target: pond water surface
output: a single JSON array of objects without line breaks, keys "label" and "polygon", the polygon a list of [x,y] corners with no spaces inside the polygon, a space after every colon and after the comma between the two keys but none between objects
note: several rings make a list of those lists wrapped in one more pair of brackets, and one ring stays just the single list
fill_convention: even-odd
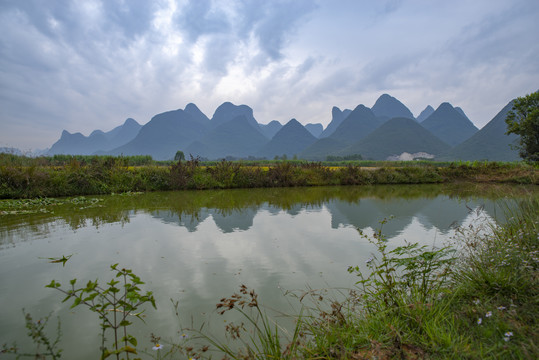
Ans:
[{"label": "pond water surface", "polygon": [[[203,322],[224,322],[215,312],[215,305],[220,298],[231,295],[243,284],[255,289],[263,303],[274,309],[293,311],[289,300],[282,295],[284,291],[311,288],[351,288],[357,279],[346,271],[349,265],[362,265],[372,254],[373,246],[358,234],[358,228],[368,233],[378,228],[384,218],[393,217],[382,229],[392,247],[406,241],[441,246],[455,237],[455,228],[487,220],[502,221],[507,199],[524,198],[536,193],[536,188],[464,185],[411,185],[407,186],[332,187],[151,193],[127,196],[104,196],[92,206],[65,205],[47,208],[47,212],[22,215],[1,215],[0,221],[0,344],[16,342],[23,348],[29,346],[25,338],[23,308],[36,318],[52,314],[50,327],[53,334],[57,317],[61,319],[63,359],[94,359],[99,357],[100,332],[97,316],[81,306],[71,310],[59,292],[45,287],[53,278],[66,286],[70,279],[77,278],[82,283],[97,279],[107,281],[112,278],[111,263],[131,269],[146,282],[142,289],[154,291],[158,310],[146,309],[146,324],[137,325],[136,333],[140,348],[151,348],[149,333],[154,333],[168,340],[176,340],[181,326],[199,326]],[[73,254],[64,266],[46,260]],[[181,325],[171,301],[178,301]]]}]

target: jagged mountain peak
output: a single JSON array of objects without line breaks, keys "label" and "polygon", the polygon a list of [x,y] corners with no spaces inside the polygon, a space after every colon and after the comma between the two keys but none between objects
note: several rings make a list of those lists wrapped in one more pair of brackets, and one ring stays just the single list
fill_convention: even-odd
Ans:
[{"label": "jagged mountain peak", "polygon": [[102,136],[100,135],[105,136],[105,132],[104,132],[101,130],[94,130],[89,136],[89,137]]},{"label": "jagged mountain peak", "polygon": [[415,119],[413,115],[409,109],[401,102],[397,99],[387,94],[382,94],[377,100],[371,109],[374,114],[378,117],[392,118],[395,117],[405,117]]},{"label": "jagged mountain peak", "polygon": [[209,126],[210,124],[210,120],[195,104],[191,103],[188,103],[184,109],[184,112],[190,115],[196,121],[204,125],[205,126]]},{"label": "jagged mountain peak", "polygon": [[251,125],[258,129],[258,123],[253,115],[253,109],[246,105],[236,105],[230,102],[224,102],[215,110],[214,114],[211,119],[210,123],[212,127],[216,127],[241,115],[245,116]]},{"label": "jagged mountain peak", "polygon": [[454,147],[446,153],[440,156],[440,159],[445,161],[450,160],[479,160],[502,161],[518,161],[519,158],[518,151],[512,147],[518,140],[518,136],[514,134],[506,135],[507,127],[505,121],[507,114],[512,110],[513,104],[512,100],[490,121],[480,130],[478,131],[468,139]]},{"label": "jagged mountain peak", "polygon": [[127,118],[124,123],[123,125],[125,126],[126,125],[140,125],[135,119],[131,118]]},{"label": "jagged mountain peak", "polygon": [[345,118],[339,126],[329,137],[347,144],[350,144],[364,137],[370,133],[381,124],[373,112],[367,107],[362,104],[360,104]]},{"label": "jagged mountain peak", "polygon": [[478,131],[477,127],[468,119],[460,114],[449,102],[443,102],[430,116],[421,123],[421,125],[435,135],[450,145],[454,146],[461,143],[469,138]]},{"label": "jagged mountain peak", "polygon": [[291,119],[276,133],[269,143],[264,146],[259,152],[258,155],[263,157],[272,158],[277,155],[278,156],[285,154],[291,156],[299,154],[306,148],[312,144],[317,140],[301,123],[295,119]]},{"label": "jagged mountain peak", "polygon": [[261,131],[267,139],[271,139],[283,126],[280,122],[276,120],[272,120],[267,124],[259,124],[259,127]]},{"label": "jagged mountain peak", "polygon": [[333,106],[332,111],[332,119],[328,125],[319,136],[320,138],[324,138],[330,136],[339,126],[342,122],[352,111],[353,110],[347,109],[346,109],[342,111],[337,106]]},{"label": "jagged mountain peak", "polygon": [[422,122],[430,116],[435,110],[431,105],[427,105],[425,109],[417,116],[416,120],[420,123]]},{"label": "jagged mountain peak", "polygon": [[303,125],[298,121],[294,118],[293,118],[287,122],[284,126],[285,127],[303,127]]}]

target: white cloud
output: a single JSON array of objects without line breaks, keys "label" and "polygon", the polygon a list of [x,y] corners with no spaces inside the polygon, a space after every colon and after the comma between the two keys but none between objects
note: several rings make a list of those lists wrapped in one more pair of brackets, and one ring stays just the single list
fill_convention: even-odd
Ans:
[{"label": "white cloud", "polygon": [[539,2],[523,0],[510,2],[504,0],[448,3],[415,1],[358,2],[354,1],[316,3],[308,0],[257,1],[247,0],[176,0],[56,1],[52,2],[5,0],[0,5],[0,114],[0,146],[35,148],[50,146],[64,129],[88,134],[95,129],[109,130],[129,116],[144,124],[156,113],[183,107],[191,101],[209,116],[224,101],[250,105],[260,123],[276,119],[284,123],[295,116],[300,122],[329,122],[332,105],[350,109],[361,103],[370,106],[384,91],[395,96],[417,114],[428,104],[435,106],[446,100],[461,108],[481,127],[512,98],[536,90],[539,79],[539,46],[534,36],[538,31]]}]

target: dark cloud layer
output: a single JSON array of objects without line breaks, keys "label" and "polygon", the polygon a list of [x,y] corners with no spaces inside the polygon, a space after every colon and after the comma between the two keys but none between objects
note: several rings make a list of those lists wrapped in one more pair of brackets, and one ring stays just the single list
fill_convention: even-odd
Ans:
[{"label": "dark cloud layer", "polygon": [[309,0],[158,0],[154,1],[140,0],[3,0],[0,4],[0,146],[16,146],[24,149],[49,147],[64,129],[88,134],[95,129],[109,130],[131,117],[144,124],[156,113],[183,107],[193,101],[209,116],[224,101],[249,104],[260,122],[276,119],[284,123],[294,117],[304,123],[329,121],[332,106],[352,108],[361,103],[370,106],[385,91],[400,99],[416,114],[429,104],[436,106],[445,100],[463,108],[477,126],[482,126],[512,98],[536,90],[539,79],[539,46],[535,34],[539,33],[539,2],[532,0],[455,1],[450,3],[410,0],[317,2]]}]

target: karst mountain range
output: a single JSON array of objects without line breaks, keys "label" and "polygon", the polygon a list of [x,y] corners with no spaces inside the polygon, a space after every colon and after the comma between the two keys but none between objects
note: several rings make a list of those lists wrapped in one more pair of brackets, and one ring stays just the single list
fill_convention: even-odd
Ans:
[{"label": "karst mountain range", "polygon": [[409,160],[416,159],[518,161],[518,152],[510,147],[518,141],[517,135],[506,135],[505,119],[512,106],[511,101],[488,123],[480,130],[471,122],[462,109],[445,102],[435,109],[429,105],[416,118],[402,102],[387,94],[382,94],[371,108],[361,105],[352,110],[333,107],[331,111],[331,121],[325,129],[322,124],[311,124],[303,125],[293,118],[284,125],[274,120],[267,124],[260,124],[253,115],[253,109],[246,105],[235,105],[227,101],[219,106],[210,120],[193,102],[183,108],[154,115],[144,126],[130,118],[121,125],[108,132],[95,130],[88,137],[78,133],[72,134],[64,130],[60,138],[48,151],[48,155],[60,154],[95,155],[150,155],[157,160],[172,160],[179,149],[185,154],[204,159],[255,159],[294,158],[317,161],[326,160],[328,156],[343,157],[360,154],[363,159],[384,160]]}]

